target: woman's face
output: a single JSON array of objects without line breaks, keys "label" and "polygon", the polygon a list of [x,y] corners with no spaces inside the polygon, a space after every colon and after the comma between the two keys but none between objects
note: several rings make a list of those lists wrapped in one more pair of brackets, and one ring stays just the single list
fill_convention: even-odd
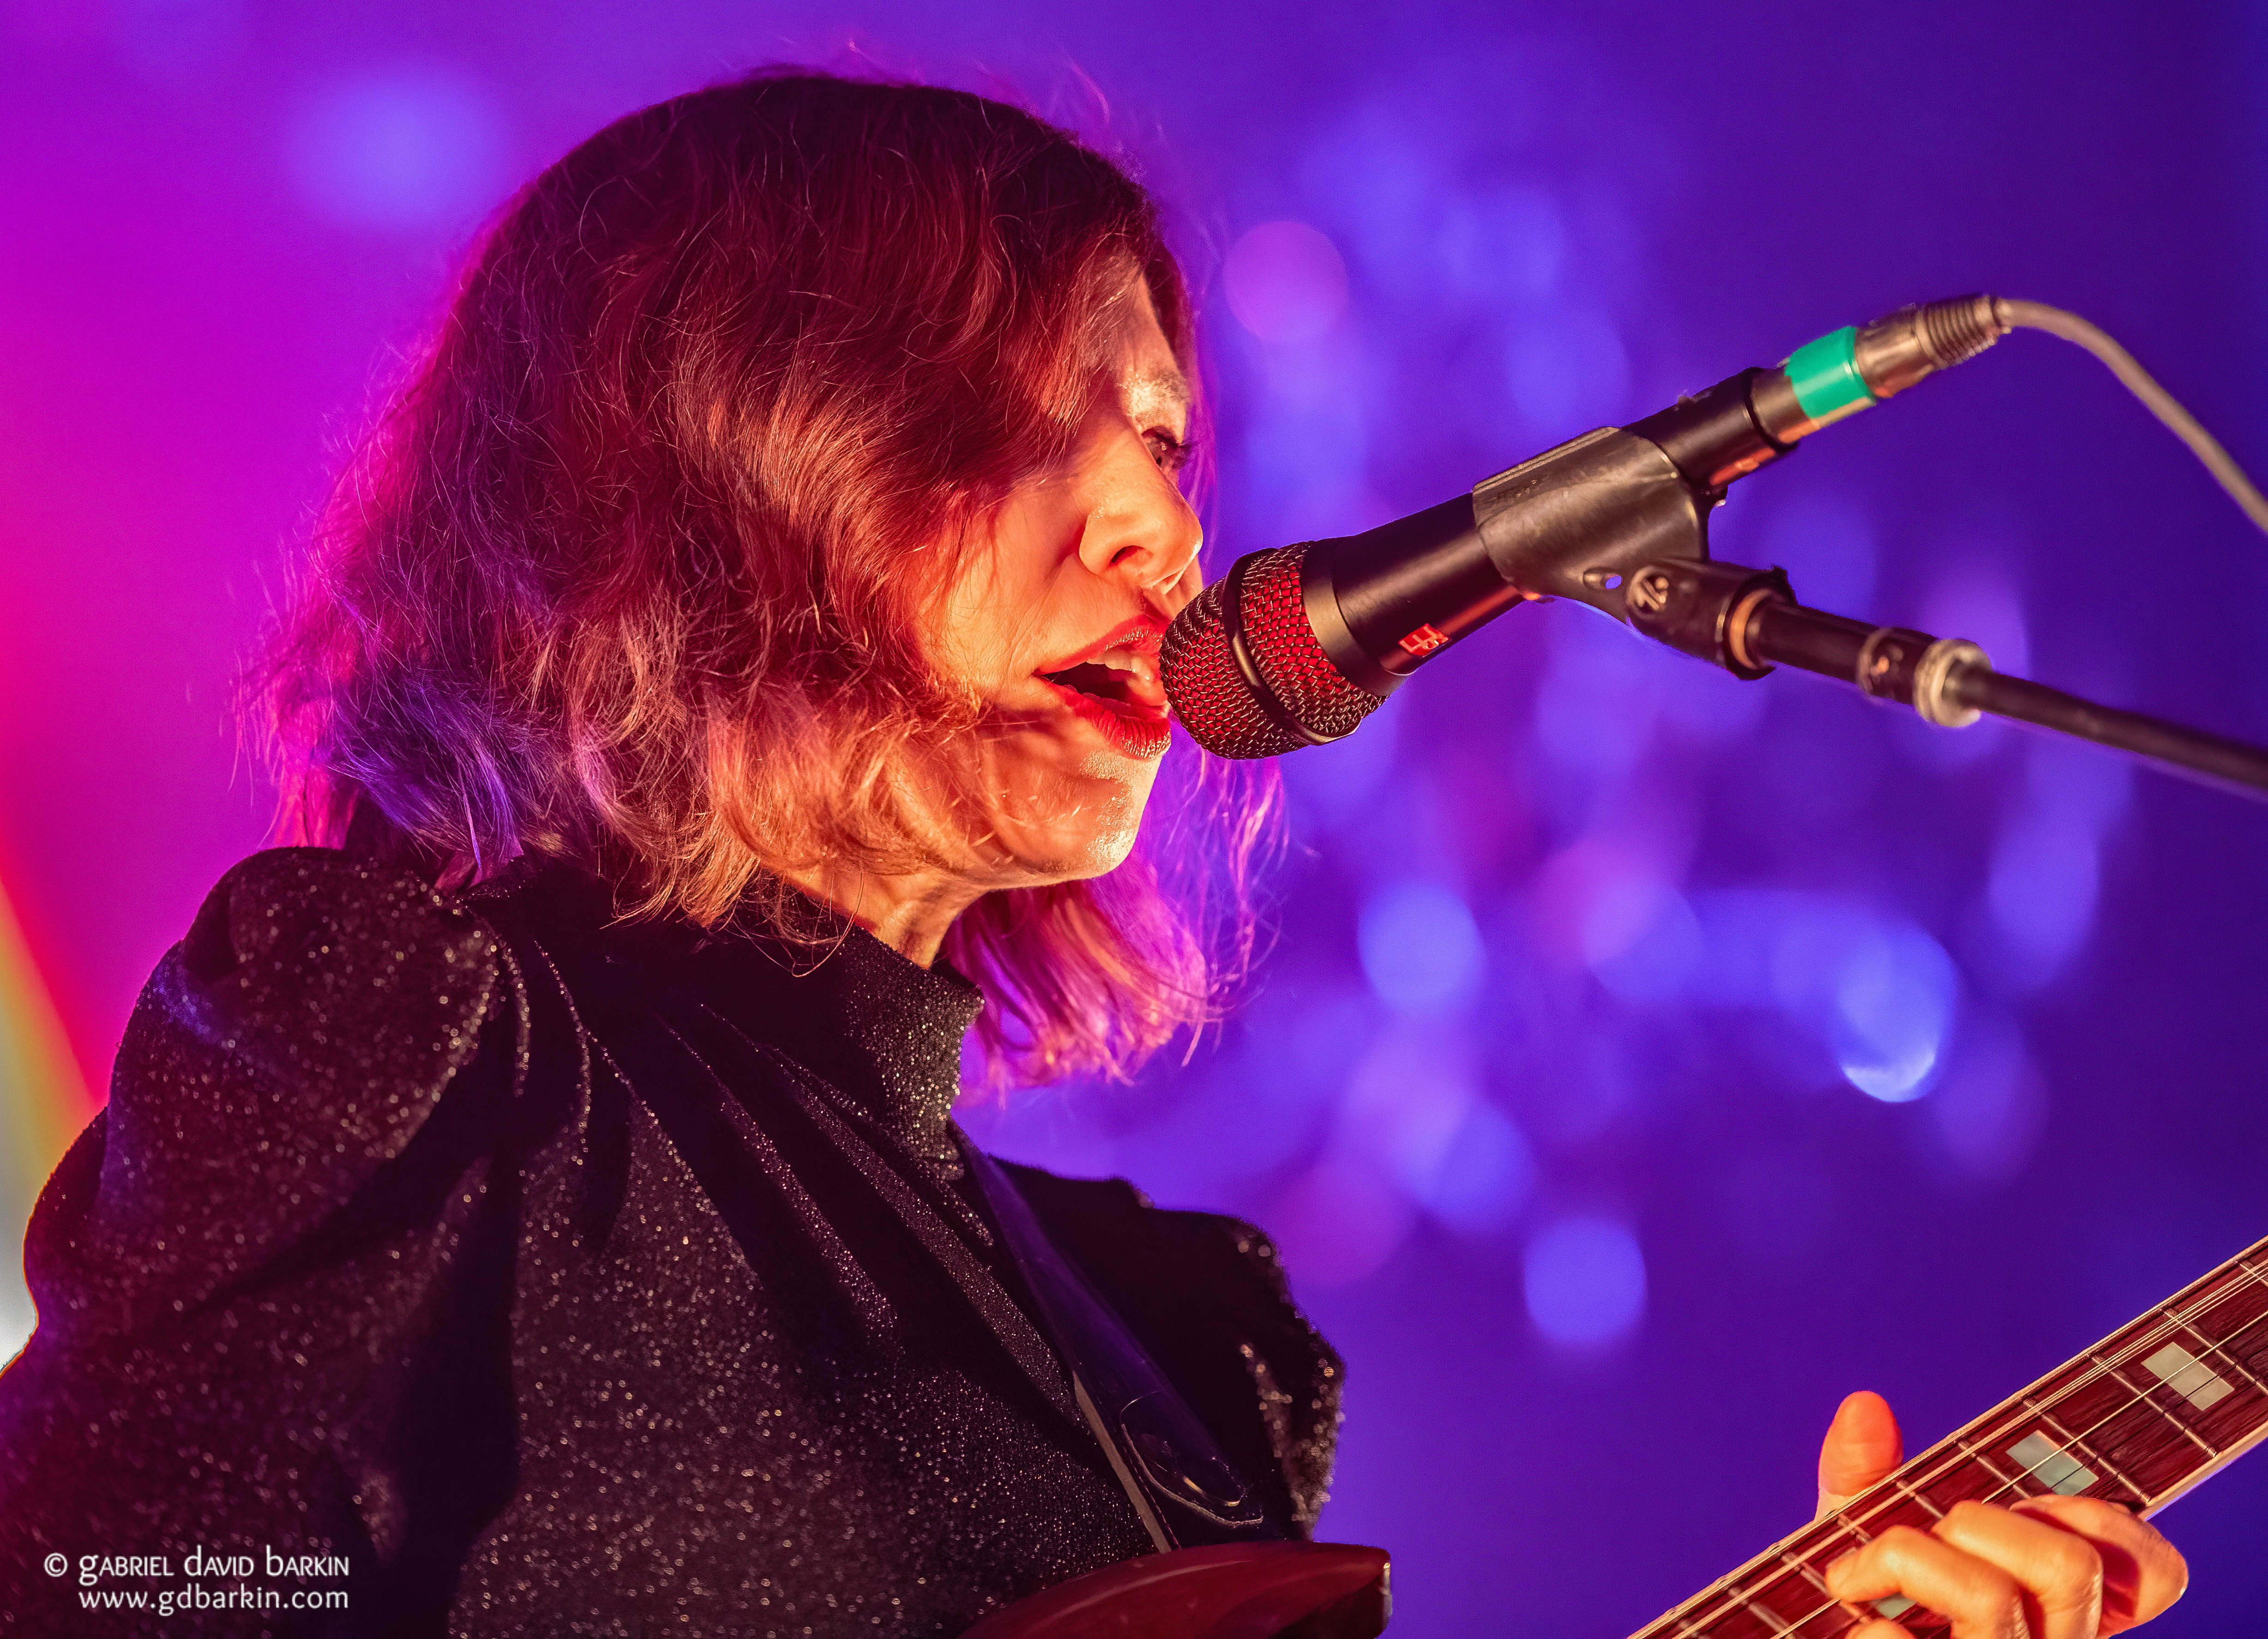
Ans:
[{"label": "woman's face", "polygon": [[989,886],[1028,885],[1097,875],[1118,865],[1130,850],[1172,729],[1157,664],[1165,627],[1198,591],[1201,528],[1177,481],[1189,433],[1189,391],[1141,280],[1119,301],[1114,344],[1105,351],[1104,380],[1070,457],[1057,469],[1017,489],[997,513],[990,533],[943,602],[938,643],[941,661],[985,701],[987,724],[970,746],[978,808],[954,823],[974,873]]}]

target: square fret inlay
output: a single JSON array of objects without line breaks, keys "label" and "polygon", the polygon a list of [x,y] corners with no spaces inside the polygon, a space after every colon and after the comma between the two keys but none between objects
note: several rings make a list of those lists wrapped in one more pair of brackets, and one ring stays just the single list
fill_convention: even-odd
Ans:
[{"label": "square fret inlay", "polygon": [[2035,1480],[2060,1495],[2073,1495],[2094,1485],[2099,1477],[2041,1434],[2033,1433],[2009,1449],[2009,1455],[2016,1459]]},{"label": "square fret inlay", "polygon": [[2200,1410],[2207,1409],[2234,1392],[2234,1385],[2213,1371],[2211,1368],[2178,1344],[2168,1344],[2142,1362],[2143,1366]]}]

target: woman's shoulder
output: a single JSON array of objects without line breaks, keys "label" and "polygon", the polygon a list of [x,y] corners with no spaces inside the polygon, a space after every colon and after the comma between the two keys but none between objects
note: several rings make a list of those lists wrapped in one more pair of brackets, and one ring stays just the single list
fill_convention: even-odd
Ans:
[{"label": "woman's shoulder", "polygon": [[[163,956],[139,998],[121,1043],[107,1106],[49,1180],[26,1241],[36,1286],[48,1274],[82,1303],[129,1286],[179,1297],[214,1287],[320,1220],[401,1151],[475,1055],[486,1024],[501,1008],[499,941],[478,917],[412,874],[327,849],[288,847],[254,854],[228,871],[202,902],[183,939]],[[99,1300],[83,1319],[103,1331],[130,1318]]]},{"label": "woman's shoulder", "polygon": [[230,1063],[249,1090],[381,1150],[472,1055],[480,1028],[496,1005],[500,968],[497,938],[478,916],[410,872],[325,848],[265,850],[232,867],[207,896],[182,941],[158,963],[129,1025],[113,1101],[138,1090],[128,1070],[165,1071],[181,1052],[207,1053]]},{"label": "woman's shoulder", "polygon": [[195,996],[247,1027],[238,1044],[279,1047],[296,1055],[316,1044],[423,1059],[460,1045],[461,1026],[483,1010],[497,978],[496,937],[478,915],[421,877],[401,868],[323,847],[286,847],[256,853],[230,869],[208,894],[180,944],[169,953],[153,980],[178,978],[182,997]]}]

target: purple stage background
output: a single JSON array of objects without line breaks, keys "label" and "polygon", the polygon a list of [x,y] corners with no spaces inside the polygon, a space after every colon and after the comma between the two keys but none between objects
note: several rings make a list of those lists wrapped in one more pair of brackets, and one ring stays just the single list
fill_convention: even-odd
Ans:
[{"label": "purple stage background", "polygon": [[[1907,301],[1983,288],[2073,307],[2128,342],[2258,472],[2268,461],[2256,374],[2268,364],[2268,22],[2250,5],[1674,4],[1128,7],[489,4],[285,6],[261,0],[0,0],[0,876],[88,1083],[99,1087],[137,986],[219,872],[261,841],[269,797],[234,748],[226,687],[334,458],[477,219],[533,168],[620,111],[765,60],[873,64],[1012,94],[1128,146],[1175,207],[1204,298],[1221,438],[1212,560],[1413,510],[1553,443]],[[1286,761],[1296,851],[1278,878],[1280,935],[1255,1000],[1218,1044],[1128,1089],[1050,1089],[968,1118],[1002,1152],[1254,1217],[1278,1233],[1301,1298],[1351,1361],[1343,1460],[1324,1533],[1395,1550],[1400,1635],[1623,1635],[1807,1517],[1816,1436],[1845,1390],[1889,1393],[1917,1449],[2265,1232],[2268,809],[1993,725],[1946,735],[1803,676],[1741,684],[1557,605],[1522,611],[1440,661],[1352,741]],[[1786,565],[1807,602],[1979,639],[2006,669],[2257,741],[2268,740],[2268,546],[2094,362],[2023,335],[1742,486],[1718,520],[1721,557]],[[2168,1637],[2255,1631],[2268,1604],[2268,1458],[2223,1476],[2169,1517],[2197,1572]],[[52,1162],[17,1133],[11,1177]]]}]

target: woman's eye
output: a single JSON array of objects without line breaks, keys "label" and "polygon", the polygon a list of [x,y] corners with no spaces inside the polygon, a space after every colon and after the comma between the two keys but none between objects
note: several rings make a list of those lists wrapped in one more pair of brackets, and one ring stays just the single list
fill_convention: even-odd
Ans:
[{"label": "woman's eye", "polygon": [[1154,430],[1145,435],[1153,458],[1161,470],[1170,475],[1178,474],[1189,461],[1192,453],[1189,446],[1169,432],[1160,430]]}]

